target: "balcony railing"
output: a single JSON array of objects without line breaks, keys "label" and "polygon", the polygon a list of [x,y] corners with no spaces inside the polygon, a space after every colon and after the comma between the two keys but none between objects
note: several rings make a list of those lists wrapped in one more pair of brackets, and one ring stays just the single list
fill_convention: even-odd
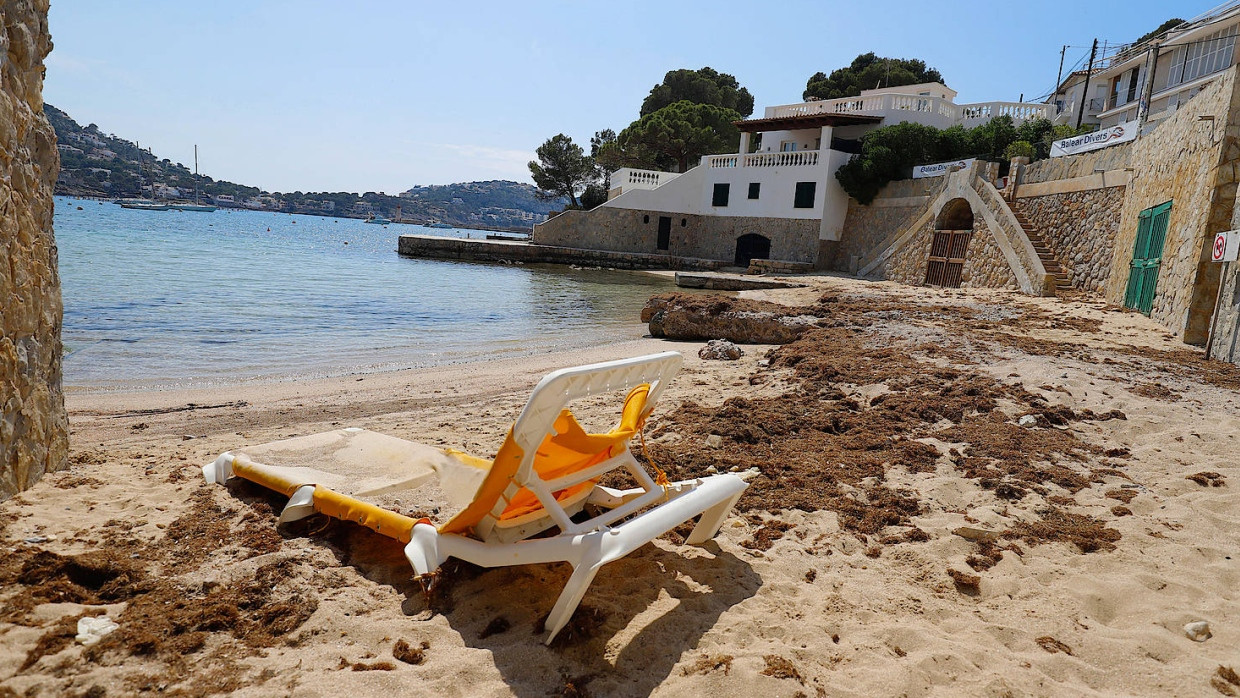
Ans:
[{"label": "balcony railing", "polygon": [[709,168],[762,167],[796,167],[817,166],[820,161],[820,150],[802,150],[798,151],[754,153],[742,156],[737,154],[713,155],[704,157],[704,164]]},{"label": "balcony railing", "polygon": [[1006,102],[992,102],[958,105],[948,100],[932,96],[888,93],[861,97],[853,97],[772,107],[766,110],[765,118],[778,118],[827,114],[846,114],[899,117],[901,112],[912,112],[924,114],[927,118],[918,120],[950,125],[966,121],[975,123],[1003,115],[1011,116],[1016,122],[1037,118],[1051,118],[1050,105]]},{"label": "balcony railing", "polygon": [[785,167],[818,166],[820,150],[804,150],[797,151],[761,153],[749,154],[744,157],[744,167]]},{"label": "balcony railing", "polygon": [[681,175],[681,173],[677,173],[630,168],[621,168],[612,175],[612,187],[618,186],[624,190],[635,189],[654,189]]}]

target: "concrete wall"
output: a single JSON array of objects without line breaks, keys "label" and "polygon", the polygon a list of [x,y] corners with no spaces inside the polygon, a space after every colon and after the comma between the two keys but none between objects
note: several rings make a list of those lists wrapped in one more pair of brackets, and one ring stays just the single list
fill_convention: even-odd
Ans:
[{"label": "concrete wall", "polygon": [[1023,213],[1042,237],[1060,265],[1067,272],[1073,288],[1093,292],[1102,292],[1111,276],[1115,253],[1115,242],[1118,231],[1125,190],[1122,186],[1016,199],[1013,203],[1013,208]]},{"label": "concrete wall", "polygon": [[[657,210],[637,210],[601,206],[591,211],[567,211],[535,227],[532,238],[535,244],[599,250],[607,250],[732,261],[735,256],[737,238],[749,232],[763,235],[771,240],[770,258],[814,264],[819,256],[819,221],[812,219],[767,218],[665,213]],[[669,249],[665,251],[656,249],[659,216],[670,216],[672,221]]]},{"label": "concrete wall", "polygon": [[67,422],[61,385],[61,299],[57,268],[57,253],[52,230],[53,188],[59,165],[54,132],[44,116],[42,99],[43,59],[52,48],[47,23],[47,0],[2,0],[0,8],[7,55],[0,59],[0,198],[4,213],[0,218],[0,249],[5,263],[0,264],[0,501],[30,486],[45,473],[65,467],[67,459]]},{"label": "concrete wall", "polygon": [[[1151,317],[1190,343],[1199,344],[1205,342],[1219,282],[1219,265],[1209,262],[1209,247],[1215,232],[1227,230],[1232,219],[1240,162],[1240,104],[1236,92],[1236,68],[1231,69],[1205,87],[1197,96],[1132,145],[1131,161],[1134,171],[1125,196],[1117,234],[1111,274],[1104,290],[1109,301],[1123,303],[1140,212],[1170,200],[1172,207]],[[1199,120],[1202,115],[1214,117],[1212,122]]]}]

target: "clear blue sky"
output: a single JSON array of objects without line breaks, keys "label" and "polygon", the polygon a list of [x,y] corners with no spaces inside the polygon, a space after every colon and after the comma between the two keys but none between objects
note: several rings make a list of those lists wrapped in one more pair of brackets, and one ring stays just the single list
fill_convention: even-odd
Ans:
[{"label": "clear blue sky", "polygon": [[[1053,88],[1061,44],[1086,48],[1094,37],[1114,43],[1130,41],[1172,16],[1191,18],[1222,0],[1131,1],[1123,3],[888,0],[884,2],[696,2],[671,0],[604,3],[530,0],[430,2],[219,0],[207,4],[145,0],[52,0],[50,25],[55,47],[47,62],[46,99],[79,121],[153,148],[157,155],[190,165],[195,142],[204,174],[277,191],[401,191],[414,185],[502,178],[529,181],[526,163],[542,140],[561,131],[583,144],[601,128],[621,129],[634,119],[643,96],[671,69],[708,66],[734,75],[755,95],[757,106],[797,102],[810,74],[846,65],[859,53],[921,58],[940,70],[961,101],[1011,100],[1043,94]],[[1088,51],[1071,48],[1069,65]]]}]

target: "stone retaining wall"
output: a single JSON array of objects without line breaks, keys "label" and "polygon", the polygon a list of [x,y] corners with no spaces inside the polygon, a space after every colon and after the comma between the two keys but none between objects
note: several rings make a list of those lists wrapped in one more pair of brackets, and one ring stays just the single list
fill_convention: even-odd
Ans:
[{"label": "stone retaining wall", "polygon": [[0,62],[0,183],[0,201],[5,215],[0,216],[0,249],[4,262],[0,266],[0,502],[35,483],[44,473],[64,468],[67,461],[67,419],[63,400],[61,370],[62,345],[60,336],[62,313],[55,241],[53,235],[53,188],[59,166],[55,135],[42,111],[43,59],[52,48],[47,23],[47,0],[2,0],[0,7],[6,54]]},{"label": "stone retaining wall", "polygon": [[[1151,132],[1132,144],[1131,161],[1135,171],[1126,191],[1115,243],[1111,274],[1105,288],[1108,301],[1123,303],[1140,213],[1144,210],[1171,200],[1172,207],[1153,304],[1151,317],[1177,334],[1187,343],[1205,343],[1217,292],[1220,265],[1209,262],[1209,247],[1216,232],[1228,229],[1232,220],[1240,163],[1240,102],[1236,88],[1237,68],[1233,67],[1204,86],[1199,93]],[[1202,115],[1213,116],[1213,120],[1200,120]]]},{"label": "stone retaining wall", "polygon": [[[601,207],[588,211],[567,211],[534,227],[533,242],[540,245],[718,260],[731,264],[735,257],[737,239],[744,234],[755,233],[770,238],[770,258],[813,264],[818,261],[820,220],[673,214],[612,207]],[[659,216],[670,217],[672,225],[667,251],[657,249]]]},{"label": "stone retaining wall", "polygon": [[1067,273],[1073,288],[1093,292],[1102,292],[1110,277],[1115,254],[1115,243],[1125,191],[1124,186],[1101,189],[1018,199],[1013,204],[1013,208],[1022,212],[1043,238],[1061,266]]},{"label": "stone retaining wall", "polygon": [[[962,269],[961,278],[961,287],[1005,288],[1019,290],[1020,286],[1005,257],[997,245],[985,220],[977,214]],[[934,229],[933,220],[920,229],[915,235],[880,266],[876,277],[911,285],[924,285]]]},{"label": "stone retaining wall", "polygon": [[936,177],[892,182],[886,185],[870,205],[863,205],[849,197],[846,217],[833,268],[840,271],[856,272],[859,261],[873,252],[875,248],[890,236],[902,230],[923,214],[934,198],[940,194],[946,182],[947,177]]},{"label": "stone retaining wall", "polygon": [[1077,155],[1065,156],[1040,160],[1024,166],[1020,178],[1020,184],[1031,184],[1089,176],[1097,170],[1119,170],[1130,166],[1133,142],[1129,142]]}]

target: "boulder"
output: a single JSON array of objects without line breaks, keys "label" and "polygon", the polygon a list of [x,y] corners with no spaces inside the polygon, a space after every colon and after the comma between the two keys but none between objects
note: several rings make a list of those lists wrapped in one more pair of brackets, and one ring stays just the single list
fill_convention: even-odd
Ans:
[{"label": "boulder", "polygon": [[812,313],[812,308],[797,308],[768,302],[714,295],[664,294],[651,298],[643,309],[641,317],[643,322],[647,322],[652,336],[683,340],[704,340],[723,339],[742,344],[783,344],[793,341],[806,331],[818,325],[819,317]]},{"label": "boulder", "polygon": [[716,339],[708,341],[707,345],[701,348],[698,353],[699,358],[706,360],[720,360],[735,361],[745,354],[735,343],[724,339]]}]

